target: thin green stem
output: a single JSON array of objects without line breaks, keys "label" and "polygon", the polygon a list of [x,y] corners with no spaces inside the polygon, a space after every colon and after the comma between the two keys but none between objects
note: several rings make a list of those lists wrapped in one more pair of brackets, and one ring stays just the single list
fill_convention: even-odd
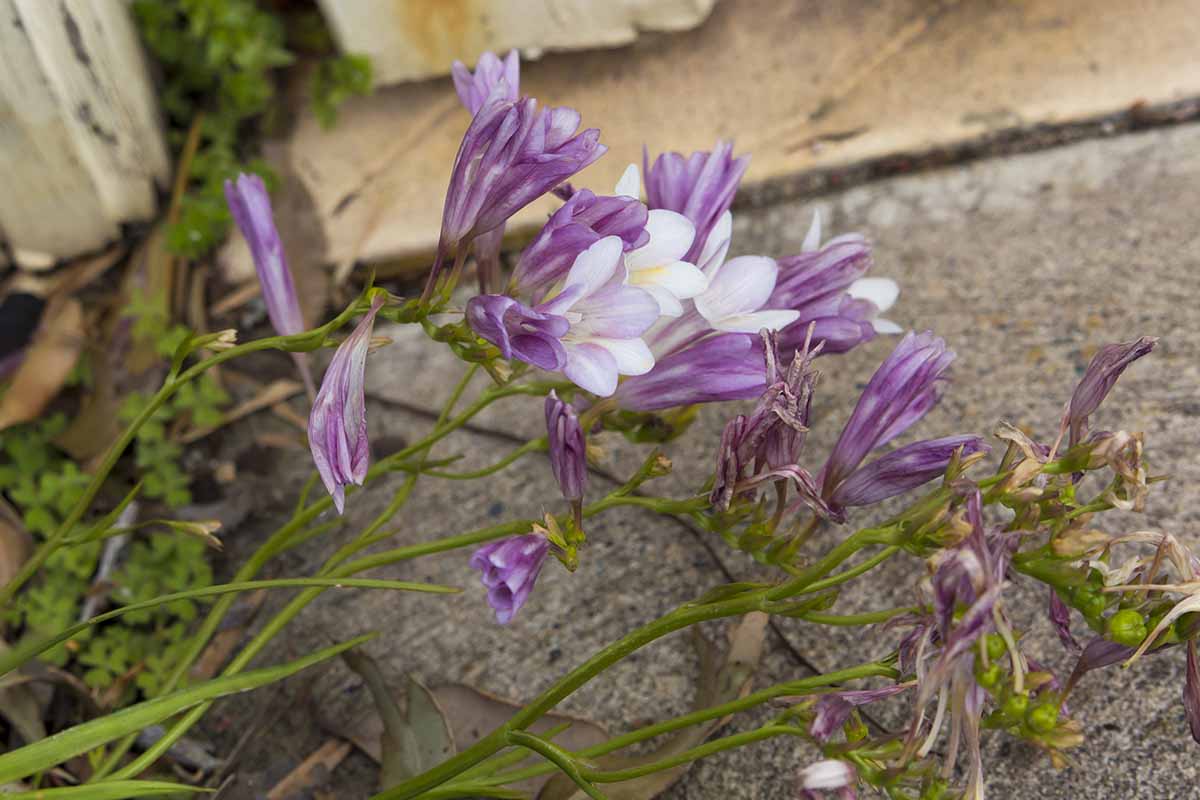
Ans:
[{"label": "thin green stem", "polygon": [[876,624],[886,621],[902,614],[918,611],[917,607],[902,607],[883,610],[843,615],[828,614],[814,611],[801,614],[798,618],[813,623],[834,626],[852,626]]},{"label": "thin green stem", "polygon": [[548,442],[545,436],[541,438],[529,441],[512,451],[495,463],[487,467],[472,471],[455,473],[429,469],[423,471],[424,475],[441,479],[456,480],[471,480],[489,476],[502,470],[527,454],[545,451],[548,447]]},{"label": "thin green stem", "polygon": [[608,800],[588,779],[584,777],[575,757],[571,753],[556,745],[533,734],[519,730],[508,732],[509,743],[528,749],[546,759],[570,778],[586,794],[594,800]]},{"label": "thin green stem", "polygon": [[799,735],[799,729],[784,725],[768,725],[760,728],[716,739],[668,758],[647,764],[620,770],[607,771],[588,769],[579,769],[581,777],[596,783],[616,783],[635,779],[657,772],[673,768],[725,750],[737,748],[783,734]]},{"label": "thin green stem", "polygon": [[813,593],[844,583],[869,571],[900,551],[901,547],[893,545],[885,548],[878,553],[857,565],[837,574],[824,579],[813,582],[804,590],[804,594]]}]

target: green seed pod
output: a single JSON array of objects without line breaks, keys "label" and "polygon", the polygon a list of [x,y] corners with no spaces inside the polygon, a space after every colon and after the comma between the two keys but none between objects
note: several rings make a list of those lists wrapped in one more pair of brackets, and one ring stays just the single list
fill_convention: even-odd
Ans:
[{"label": "green seed pod", "polygon": [[986,669],[982,669],[977,665],[975,671],[975,677],[980,686],[986,689],[991,689],[998,685],[1002,676],[1002,670],[999,664],[993,661]]},{"label": "green seed pod", "polygon": [[1058,706],[1053,703],[1045,703],[1028,710],[1025,719],[1029,728],[1038,733],[1048,733],[1056,728],[1059,711]]},{"label": "green seed pod", "polygon": [[1028,709],[1029,702],[1029,698],[1027,694],[1014,694],[1005,700],[1002,706],[1002,712],[1005,716],[1014,720],[1019,720],[1023,719]]},{"label": "green seed pod", "polygon": [[1102,616],[1108,605],[1110,597],[1086,585],[1077,588],[1073,593],[1071,599],[1072,603],[1086,618],[1097,618]]},{"label": "green seed pod", "polygon": [[990,660],[995,661],[1004,656],[1007,651],[1007,647],[1002,637],[998,634],[992,633],[985,636],[985,644],[987,653]]},{"label": "green seed pod", "polygon": [[1146,623],[1141,613],[1133,609],[1122,609],[1107,619],[1106,628],[1107,634],[1113,642],[1129,647],[1137,647],[1147,635]]}]

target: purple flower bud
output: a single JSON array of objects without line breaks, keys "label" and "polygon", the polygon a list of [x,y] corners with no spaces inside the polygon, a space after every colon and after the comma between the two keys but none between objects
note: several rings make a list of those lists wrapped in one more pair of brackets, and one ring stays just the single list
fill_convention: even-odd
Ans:
[{"label": "purple flower bud", "polygon": [[366,475],[369,459],[364,391],[366,354],[369,349],[374,319],[385,301],[377,296],[368,312],[337,349],[324,376],[309,418],[308,435],[312,456],[324,484],[332,497],[339,514],[344,511],[344,486],[351,484],[361,485]]},{"label": "purple flower bud", "polygon": [[963,457],[990,450],[981,437],[973,435],[960,435],[931,440],[919,441],[894,450],[857,469],[836,487],[828,498],[830,506],[836,509],[854,506],[867,506],[908,491],[942,475],[956,452],[960,450]]},{"label": "purple flower bud", "polygon": [[560,370],[565,363],[566,354],[560,340],[570,327],[565,317],[554,314],[544,313],[528,308],[512,298],[502,295],[479,295],[467,302],[466,319],[474,332],[500,349],[502,355],[507,359],[515,358],[546,370]]},{"label": "purple flower bud", "polygon": [[564,497],[570,501],[579,501],[583,496],[587,483],[586,443],[584,434],[574,409],[571,405],[560,400],[552,389],[545,401],[545,413],[548,435],[549,451],[552,470]]},{"label": "purple flower bud", "polygon": [[225,180],[224,189],[229,208],[235,222],[249,245],[269,317],[274,328],[281,335],[294,335],[304,331],[305,327],[293,281],[273,217],[269,194],[261,178],[257,175],[240,173],[235,181]]},{"label": "purple flower bud", "polygon": [[692,404],[730,400],[750,399],[761,395],[766,386],[762,346],[757,336],[738,333],[723,333],[694,343],[657,361],[653,369],[646,374],[629,378],[619,386],[616,395],[620,408],[638,411],[649,411]]},{"label": "purple flower bud", "polygon": [[460,60],[452,63],[451,72],[456,91],[463,104],[472,115],[476,114],[487,102],[499,84],[504,83],[503,88],[499,90],[498,96],[505,100],[514,101],[519,97],[519,58],[517,50],[511,50],[502,62],[493,52],[485,52],[480,56],[473,74]]},{"label": "purple flower bud", "polygon": [[621,238],[624,252],[643,245],[649,240],[646,228],[648,213],[645,205],[635,199],[627,197],[595,196],[591,191],[581,189],[573,193],[566,203],[552,215],[536,237],[522,253],[513,274],[512,287],[517,294],[539,293],[564,276],[580,253],[604,236],[615,235]]},{"label": "purple flower bud", "polygon": [[1070,630],[1070,610],[1054,588],[1049,588],[1049,597],[1048,616],[1065,648],[1078,652],[1082,649]]},{"label": "purple flower bud", "polygon": [[686,157],[676,152],[662,153],[650,165],[648,152],[644,152],[643,166],[648,204],[651,209],[667,209],[681,214],[689,219],[695,227],[695,236],[692,245],[682,260],[695,265],[710,234],[719,219],[730,207],[749,162],[749,157],[732,158],[732,142],[720,141],[711,152],[697,151]]},{"label": "purple flower bud", "polygon": [[446,249],[499,226],[514,214],[564,180],[598,159],[607,149],[598,142],[599,131],[593,128],[577,133],[581,115],[571,108],[538,108],[536,101],[530,98],[514,101],[495,95],[476,114],[462,141],[453,167],[443,212],[440,249]]},{"label": "purple flower bud", "polygon": [[894,439],[922,417],[939,399],[942,374],[954,359],[954,353],[946,348],[944,341],[928,332],[920,334],[908,333],[873,375],[845,426],[819,477],[824,497],[831,497],[839,486],[856,470],[868,453]]},{"label": "purple flower bud", "polygon": [[533,588],[548,553],[550,544],[544,537],[536,534],[527,534],[506,538],[483,545],[470,557],[469,566],[481,571],[481,581],[488,590],[488,602],[495,611],[497,620],[501,624],[507,624],[525,603]]},{"label": "purple flower bud", "polygon": [[1196,643],[1194,639],[1187,642],[1187,661],[1185,686],[1183,690],[1183,700],[1186,716],[1193,739],[1200,744],[1200,664],[1197,657]]},{"label": "purple flower bud", "polygon": [[498,290],[501,285],[501,265],[500,261],[505,229],[505,225],[501,225],[496,228],[478,235],[472,243],[472,248],[475,258],[479,289],[481,295]]},{"label": "purple flower bud", "polygon": [[1155,337],[1142,337],[1130,342],[1110,344],[1101,348],[1092,359],[1071,398],[1067,416],[1070,434],[1069,443],[1073,445],[1083,440],[1087,432],[1088,417],[1096,411],[1125,369],[1134,361],[1149,353],[1158,341]]}]

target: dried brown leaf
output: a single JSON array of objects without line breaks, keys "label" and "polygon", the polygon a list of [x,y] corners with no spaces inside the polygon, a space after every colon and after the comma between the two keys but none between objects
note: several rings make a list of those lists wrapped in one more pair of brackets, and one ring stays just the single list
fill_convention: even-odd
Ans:
[{"label": "dried brown leaf", "polygon": [[14,375],[10,386],[0,401],[0,430],[35,419],[58,394],[78,360],[86,338],[83,309],[79,301],[73,298],[62,298],[52,302],[45,310],[42,323],[28,349],[24,359]]},{"label": "dried brown leaf", "polygon": [[5,501],[0,498],[0,586],[4,586],[20,569],[32,551],[32,538],[24,527],[18,513]]},{"label": "dried brown leaf", "polygon": [[325,742],[299,765],[290,772],[267,793],[267,800],[288,800],[302,796],[327,782],[330,775],[352,749],[352,744],[342,739],[332,738]]}]

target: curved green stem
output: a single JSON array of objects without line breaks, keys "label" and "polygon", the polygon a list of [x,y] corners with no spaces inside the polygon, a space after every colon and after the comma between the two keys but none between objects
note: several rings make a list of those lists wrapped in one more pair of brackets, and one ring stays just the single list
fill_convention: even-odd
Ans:
[{"label": "curved green stem", "polygon": [[757,729],[719,738],[690,749],[671,757],[650,763],[620,770],[607,771],[587,769],[579,769],[580,774],[584,779],[599,783],[614,783],[636,779],[653,773],[683,765],[715,753],[747,745],[783,734],[799,735],[802,731],[791,726],[770,724]]},{"label": "curved green stem", "polygon": [[542,756],[570,778],[582,791],[594,800],[608,800],[603,794],[584,777],[575,757],[569,752],[546,740],[525,731],[515,730],[508,733],[509,743],[528,749]]},{"label": "curved green stem", "polygon": [[424,475],[440,479],[457,480],[470,480],[489,476],[502,470],[527,454],[546,451],[549,445],[545,436],[539,439],[531,440],[513,450],[501,459],[490,466],[471,471],[454,473],[433,469],[422,469],[416,465],[400,465],[397,469],[408,471],[421,470]]},{"label": "curved green stem", "polygon": [[817,592],[844,583],[869,571],[883,562],[901,550],[899,546],[893,545],[886,548],[855,566],[824,579],[812,582],[804,591],[805,594]]}]

